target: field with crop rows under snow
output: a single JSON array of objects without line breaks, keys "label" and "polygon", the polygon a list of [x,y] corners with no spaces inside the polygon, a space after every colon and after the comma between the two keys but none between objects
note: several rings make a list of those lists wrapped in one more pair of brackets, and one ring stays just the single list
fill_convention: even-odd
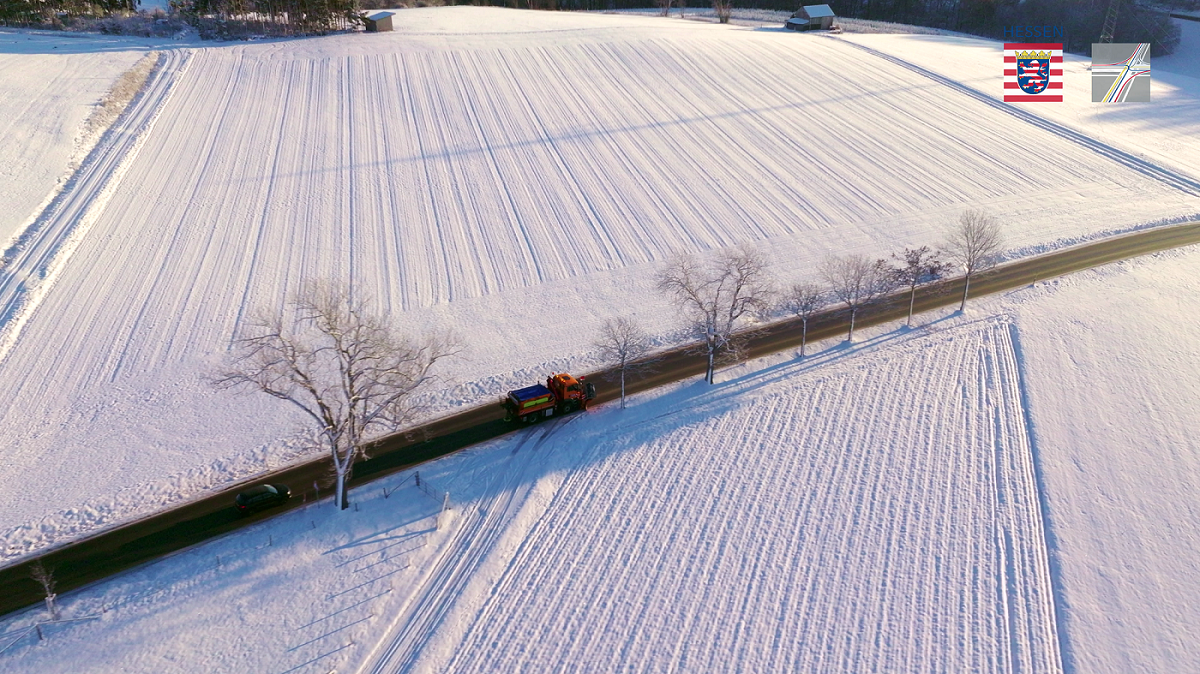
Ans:
[{"label": "field with crop rows under snow", "polygon": [[963,208],[982,208],[1003,217],[1010,247],[1025,248],[1185,216],[1200,210],[1200,200],[1102,153],[833,38],[638,17],[460,7],[405,11],[397,16],[398,32],[186,49],[166,61],[171,89],[143,105],[156,105],[133,148],[117,168],[4,327],[0,381],[13,403],[0,415],[0,430],[12,445],[0,486],[5,559],[279,464],[301,451],[294,436],[299,420],[276,402],[215,391],[203,379],[218,366],[239,326],[258,308],[276,309],[308,278],[335,278],[373,296],[377,307],[414,331],[437,325],[457,330],[470,350],[445,373],[456,383],[435,392],[442,410],[489,401],[497,392],[538,379],[548,370],[594,366],[589,342],[603,318],[635,312],[661,341],[679,325],[675,313],[652,288],[653,271],[673,250],[704,252],[746,242],[766,249],[782,282],[808,278],[827,252],[885,255],[905,245],[935,244]]}]

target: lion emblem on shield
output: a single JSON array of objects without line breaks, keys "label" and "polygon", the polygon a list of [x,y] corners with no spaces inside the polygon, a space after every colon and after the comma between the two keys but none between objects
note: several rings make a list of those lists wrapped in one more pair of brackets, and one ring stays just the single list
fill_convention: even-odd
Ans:
[{"label": "lion emblem on shield", "polygon": [[1022,91],[1028,94],[1039,94],[1047,88],[1049,81],[1050,52],[1029,51],[1017,53],[1017,82]]}]

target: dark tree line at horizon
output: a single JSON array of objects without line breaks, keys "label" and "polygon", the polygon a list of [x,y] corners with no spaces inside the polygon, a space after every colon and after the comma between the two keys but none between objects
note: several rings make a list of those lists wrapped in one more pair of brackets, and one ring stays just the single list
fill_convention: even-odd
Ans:
[{"label": "dark tree line at horizon", "polygon": [[104,16],[117,12],[135,12],[139,4],[139,0],[0,0],[0,23],[7,25],[41,25],[54,23],[57,18],[64,15],[75,16]]},{"label": "dark tree line at horizon", "polygon": [[[1109,5],[1108,0],[741,0],[734,3],[736,8],[794,11],[804,4],[829,4],[838,16],[924,26],[957,31],[1013,42],[1040,40],[1004,36],[1004,26],[1057,26],[1062,29],[1064,49],[1075,54],[1090,55],[1091,44],[1098,41]],[[1150,42],[1153,57],[1171,54],[1180,43],[1181,31],[1167,13],[1142,7],[1133,0],[1121,0],[1113,42]],[[534,9],[593,10],[646,8],[655,6],[651,0],[473,0],[466,4],[489,5]],[[712,8],[712,0],[689,0],[686,5],[698,9]],[[1039,39],[1045,42],[1055,42],[1060,40]]]},{"label": "dark tree line at horizon", "polygon": [[[1090,56],[1091,44],[1098,40],[1109,5],[1108,0],[827,0],[838,16],[909,24],[953,30],[1008,41],[1037,41],[1005,34],[1005,26],[1054,26],[1062,29],[1064,50]],[[171,8],[198,28],[203,36],[226,37],[254,32],[275,35],[315,34],[361,25],[360,0],[171,0]],[[0,0],[0,25],[59,25],[66,16],[105,16],[136,11],[141,0]],[[1113,42],[1149,42],[1154,57],[1172,53],[1181,41],[1181,30],[1166,13],[1142,7],[1134,0],[1121,0]],[[446,0],[446,4],[467,4],[550,10],[594,10],[644,8],[653,6],[654,0]],[[807,0],[741,0],[736,7],[793,11]],[[697,9],[711,8],[711,0],[684,1]]]},{"label": "dark tree line at horizon", "polygon": [[[1109,6],[1108,0],[830,0],[829,4],[839,16],[919,25],[965,32],[1011,42],[1063,42],[1065,51],[1090,56],[1091,44],[1098,41]],[[1150,43],[1153,56],[1171,54],[1180,42],[1181,32],[1167,13],[1144,8],[1131,0],[1121,0],[1113,41],[1117,43]],[[1004,28],[1014,26],[1050,26],[1062,28],[1063,37],[1054,39],[1005,36]]]},{"label": "dark tree line at horizon", "polygon": [[[243,32],[256,29],[264,34],[281,35],[317,34],[359,26],[362,22],[359,0],[170,0],[170,8],[198,25],[203,35],[205,26],[214,31]],[[230,22],[236,25],[237,30],[229,26]]]},{"label": "dark tree line at horizon", "polygon": [[[318,34],[362,25],[358,0],[170,0],[170,9],[196,27],[203,37],[227,38],[253,34],[282,35]],[[0,23],[7,25],[63,28],[74,18],[99,18],[124,15],[137,11],[141,0],[0,0]]]}]

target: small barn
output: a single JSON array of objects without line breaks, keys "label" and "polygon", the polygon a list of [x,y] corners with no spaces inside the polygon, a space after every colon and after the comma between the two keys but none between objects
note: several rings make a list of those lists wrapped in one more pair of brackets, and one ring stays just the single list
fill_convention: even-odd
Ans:
[{"label": "small barn", "polygon": [[388,32],[393,30],[392,19],[394,12],[382,11],[370,14],[365,17],[366,32]]},{"label": "small barn", "polygon": [[829,5],[814,5],[800,7],[785,23],[785,28],[792,30],[828,30],[832,28],[835,15]]}]

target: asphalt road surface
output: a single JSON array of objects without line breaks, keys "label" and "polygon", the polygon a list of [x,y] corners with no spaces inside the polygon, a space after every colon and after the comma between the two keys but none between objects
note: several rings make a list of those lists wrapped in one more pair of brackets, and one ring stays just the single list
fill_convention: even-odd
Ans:
[{"label": "asphalt road surface", "polygon": [[[244,484],[86,538],[0,570],[0,615],[42,601],[41,588],[30,577],[30,565],[39,559],[56,577],[58,592],[64,592],[301,505],[319,496],[312,485],[320,485],[319,498],[330,499],[331,464],[326,458],[260,477],[254,481],[289,484],[294,494],[289,505],[243,519],[233,509],[233,498]],[[972,279],[971,297],[1004,291],[1110,262],[1200,242],[1200,221],[1186,224],[1145,230],[1003,265]],[[356,464],[351,485],[355,486],[472,445],[520,429],[504,423],[498,397],[469,410],[379,441],[368,453],[371,458]],[[704,357],[685,347],[658,354],[652,373],[626,382],[627,393],[634,393],[704,373]],[[748,354],[755,357],[800,346],[801,322],[792,319],[757,330],[749,337]],[[908,293],[902,291],[858,312],[857,328],[905,318],[908,306]],[[918,313],[960,302],[963,279],[956,279],[919,289],[914,308]],[[848,317],[844,311],[831,310],[809,319],[808,340],[831,338],[848,330]],[[612,370],[587,374],[599,386],[597,404],[613,400],[619,393]]]}]

